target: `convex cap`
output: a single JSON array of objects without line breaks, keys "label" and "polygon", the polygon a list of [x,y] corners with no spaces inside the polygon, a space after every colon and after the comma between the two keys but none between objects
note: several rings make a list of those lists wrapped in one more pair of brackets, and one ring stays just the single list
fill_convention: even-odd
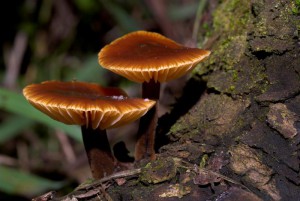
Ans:
[{"label": "convex cap", "polygon": [[191,48],[183,46],[157,33],[142,31],[137,31],[128,34],[112,42],[101,50],[98,55],[99,63],[101,66],[132,81],[141,83],[144,82],[148,82],[153,79],[156,82],[165,82],[182,76],[191,70],[201,61],[209,55],[211,51],[195,48]]},{"label": "convex cap", "polygon": [[74,81],[70,82],[50,81],[39,84],[33,84],[24,88],[23,93],[27,100],[35,107],[52,118],[65,124],[86,125],[94,129],[98,128],[103,129],[120,126],[134,121],[144,115],[156,102],[148,99],[129,98],[123,90],[116,88],[105,88],[95,84]]}]

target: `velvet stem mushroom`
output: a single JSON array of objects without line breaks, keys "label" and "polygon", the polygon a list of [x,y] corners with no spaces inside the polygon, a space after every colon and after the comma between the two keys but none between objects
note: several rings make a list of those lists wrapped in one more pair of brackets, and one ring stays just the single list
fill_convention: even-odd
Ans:
[{"label": "velvet stem mushroom", "polygon": [[99,179],[106,175],[113,173],[115,164],[107,136],[106,129],[116,127],[135,121],[146,113],[149,109],[155,105],[155,101],[144,99],[129,98],[123,90],[116,88],[105,88],[98,85],[81,82],[70,82],[49,81],[39,84],[33,84],[24,88],[23,93],[27,100],[36,108],[55,120],[59,121],[66,124],[80,125],[82,130],[82,135],[92,174],[95,179]]},{"label": "velvet stem mushroom", "polygon": [[[134,82],[143,83],[142,90],[142,97],[157,100],[159,99],[160,83],[169,81],[181,77],[193,69],[200,62],[210,55],[210,51],[196,48],[192,48],[186,47],[157,33],[142,31],[136,31],[119,38],[107,45],[99,52],[98,56],[99,64],[103,67],[117,74],[121,75]],[[138,137],[136,146],[135,157],[136,160],[140,160],[144,158],[149,158],[154,159],[154,135],[157,122],[157,104],[140,120],[140,127],[137,135]]]},{"label": "velvet stem mushroom", "polygon": [[83,126],[81,126],[82,136],[83,141],[91,171],[93,178],[98,179],[102,178],[103,176],[111,174],[114,169],[115,163],[114,157],[111,151],[111,148],[108,139],[107,135],[106,130],[97,129],[93,129],[89,127]]},{"label": "velvet stem mushroom", "polygon": [[160,94],[160,83],[158,82],[155,83],[152,79],[150,82],[143,82],[142,87],[142,98],[148,98],[152,100],[156,100],[157,101],[156,105],[149,110],[140,120],[139,127],[137,134],[137,140],[135,148],[135,159],[138,161],[144,158],[150,158],[151,160],[155,159],[154,143],[155,141],[155,132],[157,124],[158,118],[158,102]]}]

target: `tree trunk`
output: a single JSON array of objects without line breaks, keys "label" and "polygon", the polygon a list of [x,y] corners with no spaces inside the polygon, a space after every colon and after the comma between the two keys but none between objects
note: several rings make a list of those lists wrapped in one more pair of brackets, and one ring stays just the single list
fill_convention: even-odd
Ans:
[{"label": "tree trunk", "polygon": [[289,0],[223,0],[218,6],[214,13],[212,34],[206,45],[212,52],[211,57],[195,70],[184,91],[171,113],[161,118],[159,122],[157,141],[159,146],[164,141],[162,136],[167,136],[167,143],[160,147],[157,160],[142,167],[141,173],[130,178],[126,178],[125,184],[118,185],[114,184],[106,189],[107,196],[115,200],[167,200],[212,200],[300,200],[300,178],[299,174],[300,154],[300,94],[300,43],[299,39],[300,23],[300,8],[299,1]]},{"label": "tree trunk", "polygon": [[[206,153],[208,157],[208,167],[222,154],[222,167],[218,167],[221,174],[241,183],[263,200],[300,200],[300,178],[299,174],[300,154],[300,95],[300,45],[299,41],[300,21],[300,5],[296,1],[280,0],[226,0],[216,9],[214,17],[214,38],[217,38],[212,47],[212,54],[207,62],[196,71],[194,78],[206,79],[207,90],[193,107],[172,126],[169,135],[174,143],[163,147],[162,151],[174,156],[180,157],[181,152],[193,150],[191,155],[185,155],[187,160],[197,164]],[[210,196],[220,196],[224,195],[216,189],[214,195],[210,195],[202,200],[210,199]]]}]

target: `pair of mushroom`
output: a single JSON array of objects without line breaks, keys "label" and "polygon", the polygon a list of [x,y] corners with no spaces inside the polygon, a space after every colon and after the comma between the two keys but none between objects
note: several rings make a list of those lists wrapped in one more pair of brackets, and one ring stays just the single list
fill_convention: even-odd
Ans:
[{"label": "pair of mushroom", "polygon": [[52,118],[63,123],[81,125],[84,144],[88,157],[93,177],[100,178],[107,174],[111,174],[114,169],[114,158],[111,152],[105,129],[120,126],[134,121],[141,117],[139,128],[137,136],[138,137],[135,152],[135,159],[140,160],[146,157],[155,158],[154,145],[155,130],[157,122],[157,102],[159,98],[160,83],[175,79],[185,74],[191,70],[201,61],[210,54],[210,51],[185,47],[157,33],[142,31],[137,31],[119,38],[103,48],[98,55],[100,65],[105,68],[126,78],[135,82],[142,83],[142,98],[129,98],[123,90],[115,88],[105,88],[95,84],[90,84],[76,81],[68,82],[49,81],[38,84],[28,85],[23,91],[24,95],[32,105]]}]

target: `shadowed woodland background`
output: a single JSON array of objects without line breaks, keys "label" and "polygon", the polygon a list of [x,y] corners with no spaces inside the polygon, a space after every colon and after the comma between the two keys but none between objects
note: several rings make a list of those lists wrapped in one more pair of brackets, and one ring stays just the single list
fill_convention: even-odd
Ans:
[{"label": "shadowed woodland background", "polygon": [[[67,194],[90,176],[79,130],[76,126],[67,126],[53,121],[31,107],[21,95],[22,88],[28,84],[50,80],[76,80],[94,82],[107,86],[120,86],[132,96],[140,96],[140,86],[132,83],[101,68],[97,61],[97,53],[106,44],[118,37],[132,31],[141,29],[161,33],[186,46],[208,49],[212,51],[212,55],[188,76],[164,85],[162,89],[160,115],[157,131],[156,147],[159,152],[157,164],[148,165],[139,178],[134,178],[119,186],[114,183],[105,191],[112,200],[177,200],[269,200],[298,200],[300,193],[300,158],[299,154],[300,142],[299,127],[300,101],[299,95],[300,89],[300,43],[299,39],[300,23],[300,0],[207,0],[147,0],[143,1],[99,0],[46,0],[40,1],[26,0],[1,3],[1,13],[5,13],[1,20],[2,28],[0,40],[1,45],[0,72],[1,81],[0,96],[0,193],[0,200],[27,200],[51,190],[58,190],[58,197]],[[124,144],[118,141],[125,141],[128,150],[132,151],[134,134],[137,128],[134,124],[120,129],[110,130],[110,137],[117,157],[122,161],[132,161],[132,153],[124,158]],[[187,170],[174,163],[174,157],[179,158],[189,164],[205,168],[206,174],[196,168]],[[153,171],[159,172],[158,177]]]}]

